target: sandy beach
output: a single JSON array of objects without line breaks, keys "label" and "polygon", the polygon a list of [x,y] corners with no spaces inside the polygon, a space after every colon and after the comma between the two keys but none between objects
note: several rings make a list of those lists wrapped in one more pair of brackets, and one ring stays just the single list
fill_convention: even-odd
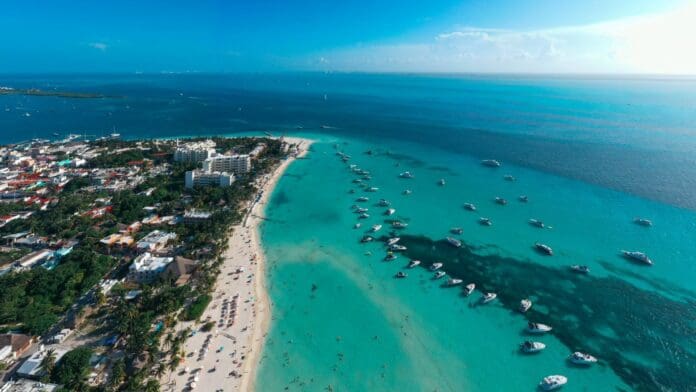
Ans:
[{"label": "sandy beach", "polygon": [[[265,272],[264,255],[259,236],[259,225],[263,219],[266,205],[275,186],[289,165],[306,154],[312,141],[307,139],[285,137],[285,142],[298,146],[297,154],[282,162],[273,173],[262,179],[259,188],[262,195],[249,206],[247,214],[241,224],[233,227],[229,239],[229,246],[209,305],[201,318],[202,323],[182,322],[177,326],[177,331],[190,327],[194,332],[184,345],[186,355],[185,360],[174,374],[164,376],[161,382],[162,390],[169,391],[203,390],[207,392],[218,391],[253,391],[255,386],[256,370],[270,322],[270,304],[265,285]],[[198,331],[206,321],[216,322],[216,326],[209,332]]]}]

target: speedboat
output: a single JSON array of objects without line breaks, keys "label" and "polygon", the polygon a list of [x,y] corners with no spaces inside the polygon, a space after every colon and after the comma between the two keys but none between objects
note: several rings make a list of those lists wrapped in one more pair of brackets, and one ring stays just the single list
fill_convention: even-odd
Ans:
[{"label": "speedboat", "polygon": [[590,268],[588,266],[584,265],[574,265],[570,266],[570,268],[573,272],[584,274],[588,274],[590,272]]},{"label": "speedboat", "polygon": [[579,352],[575,352],[568,357],[569,361],[575,364],[580,365],[590,365],[597,362],[597,358],[591,355],[585,353]]},{"label": "speedboat", "polygon": [[471,211],[476,211],[476,208],[474,204],[470,203],[465,203],[464,205],[464,209]]},{"label": "speedboat", "polygon": [[442,271],[437,271],[434,275],[434,279],[439,279],[445,276],[446,274],[446,272]]},{"label": "speedboat", "polygon": [[401,271],[400,271],[396,273],[395,277],[398,278],[406,278],[408,275],[405,273]]},{"label": "speedboat", "polygon": [[435,262],[437,263],[433,263],[429,268],[431,271],[435,271],[440,269],[441,267],[442,269],[443,264],[439,262]]},{"label": "speedboat", "polygon": [[361,242],[364,243],[373,241],[375,239],[372,236],[366,235],[361,238]]},{"label": "speedboat", "polygon": [[451,228],[450,231],[453,234],[457,234],[459,235],[463,233],[463,229],[459,227],[454,227],[456,228]]},{"label": "speedboat", "polygon": [[544,378],[539,384],[540,388],[545,391],[549,391],[558,389],[565,385],[568,381],[566,377],[561,375],[551,375]]},{"label": "speedboat", "polygon": [[413,178],[413,175],[408,171],[406,171],[399,174],[399,177],[402,178],[408,179]]},{"label": "speedboat", "polygon": [[367,208],[361,207],[357,207],[355,210],[356,213],[364,213],[368,212],[369,209]]},{"label": "speedboat", "polygon": [[452,237],[446,237],[447,242],[451,245],[458,248],[462,246],[462,242]]},{"label": "speedboat", "polygon": [[522,299],[520,302],[519,310],[523,313],[527,312],[532,306],[532,302],[528,299]]},{"label": "speedboat", "polygon": [[528,202],[528,196],[526,195],[520,195],[518,198],[519,201],[524,203]]},{"label": "speedboat", "polygon": [[465,286],[464,291],[465,296],[469,296],[475,289],[475,287],[476,287],[474,283],[470,283]]},{"label": "speedboat", "polygon": [[492,167],[500,167],[501,165],[501,163],[499,161],[491,159],[484,159],[486,160],[482,160],[481,163],[483,166]]},{"label": "speedboat", "polygon": [[389,249],[393,251],[406,251],[407,249],[407,247],[403,245],[396,244],[392,244],[394,245],[389,246]]},{"label": "speedboat", "polygon": [[364,196],[357,198],[358,203],[359,202],[365,202],[369,201],[369,198]]},{"label": "speedboat", "polygon": [[380,199],[378,203],[379,206],[386,207],[390,205],[390,202],[388,200],[384,199]]},{"label": "speedboat", "polygon": [[370,217],[370,215],[366,213],[362,213],[359,217],[359,219],[366,219]]},{"label": "speedboat", "polygon": [[362,180],[360,179],[355,179],[351,182],[358,184],[362,183]]},{"label": "speedboat", "polygon": [[388,252],[385,258],[385,261],[391,261],[395,260],[398,256],[393,253],[394,252]]},{"label": "speedboat", "polygon": [[401,239],[398,237],[392,237],[387,240],[387,245],[390,246],[395,244]]},{"label": "speedboat", "polygon": [[498,294],[490,292],[489,293],[485,293],[483,297],[481,299],[481,303],[485,304],[490,302],[496,299]]},{"label": "speedboat", "polygon": [[405,195],[409,195],[413,192],[409,189],[407,189],[402,192]]},{"label": "speedboat", "polygon": [[452,278],[448,280],[447,283],[448,286],[456,286],[461,284],[463,280],[459,279]]},{"label": "speedboat", "polygon": [[502,178],[504,178],[504,180],[509,181],[515,181],[515,177],[514,177],[511,175],[506,175]]},{"label": "speedboat", "polygon": [[490,219],[485,217],[481,217],[479,220],[479,223],[482,225],[487,226],[491,226],[492,224],[491,220]]},{"label": "speedboat", "polygon": [[520,348],[522,352],[527,353],[537,353],[543,350],[546,346],[544,343],[531,341],[525,341],[524,343],[520,344]]},{"label": "speedboat", "polygon": [[354,225],[354,229],[357,229],[361,227],[361,223],[357,223]]},{"label": "speedboat", "polygon": [[552,327],[549,326],[544,324],[539,323],[529,322],[527,328],[527,332],[535,334],[542,334],[548,332],[552,330]]},{"label": "speedboat", "polygon": [[392,223],[392,227],[396,229],[402,229],[407,227],[409,225],[407,224],[399,221],[395,221],[393,222]]},{"label": "speedboat", "polygon": [[366,189],[366,191],[371,192],[376,192],[380,189],[376,187],[370,187]]},{"label": "speedboat", "polygon": [[624,257],[641,262],[648,265],[652,265],[653,263],[652,261],[645,253],[636,251],[628,251],[622,250],[624,251],[621,251]]},{"label": "speedboat", "polygon": [[376,224],[372,226],[371,229],[372,232],[376,232],[380,230],[382,227],[382,225],[378,224]]},{"label": "speedboat", "polygon": [[530,225],[540,228],[544,228],[544,224],[542,221],[535,219],[530,219],[529,222]]},{"label": "speedboat", "polygon": [[372,178],[371,176],[367,175],[363,175],[362,179],[365,180],[371,180]]},{"label": "speedboat", "polygon": [[385,215],[389,216],[394,214],[397,211],[393,208],[390,208],[385,211]]},{"label": "speedboat", "polygon": [[414,268],[422,263],[421,262],[420,260],[412,260],[408,262],[407,268]]},{"label": "speedboat", "polygon": [[535,248],[540,252],[546,255],[551,256],[553,255],[553,251],[551,247],[545,244],[539,243],[535,243]]},{"label": "speedboat", "polygon": [[444,179],[440,179],[438,182],[438,185],[443,186],[446,184]]},{"label": "speedboat", "polygon": [[652,222],[650,220],[643,218],[635,218],[634,221],[634,223],[642,226],[648,227],[652,226]]},{"label": "speedboat", "polygon": [[494,199],[497,204],[502,205],[506,205],[507,203],[507,202],[504,198],[498,197],[497,197]]}]

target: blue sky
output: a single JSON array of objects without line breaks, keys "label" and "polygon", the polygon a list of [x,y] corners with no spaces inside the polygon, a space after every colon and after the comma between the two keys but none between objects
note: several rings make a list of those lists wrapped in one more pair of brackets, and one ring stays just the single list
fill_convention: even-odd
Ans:
[{"label": "blue sky", "polygon": [[200,0],[194,1],[61,1],[4,0],[0,17],[0,72],[44,72],[277,71],[286,70],[420,72],[563,72],[696,73],[696,49],[691,41],[696,34],[691,22],[696,16],[694,2],[683,0],[530,0],[340,1],[222,1]]}]

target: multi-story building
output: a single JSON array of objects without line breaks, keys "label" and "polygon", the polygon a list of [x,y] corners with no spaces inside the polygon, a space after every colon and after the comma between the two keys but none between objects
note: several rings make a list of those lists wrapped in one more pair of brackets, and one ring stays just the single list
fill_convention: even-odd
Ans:
[{"label": "multi-story building", "polygon": [[206,159],[203,163],[203,170],[207,172],[226,172],[238,174],[243,173],[248,173],[251,169],[251,157],[246,154],[242,155],[219,155]]},{"label": "multi-story building", "polygon": [[183,162],[200,162],[204,161],[215,154],[215,141],[210,140],[194,143],[189,143],[177,148],[174,153],[174,161]]},{"label": "multi-story building", "polygon": [[175,233],[171,233],[158,230],[154,230],[137,242],[136,247],[138,251],[142,251],[149,252],[157,251],[165,247],[169,241],[174,241],[177,237]]},{"label": "multi-story building", "polygon": [[187,171],[185,175],[185,188],[192,188],[196,186],[213,186],[226,187],[232,185],[235,180],[235,176],[232,174],[224,172],[206,172],[198,170],[193,171]]},{"label": "multi-story building", "polygon": [[157,257],[148,252],[146,252],[135,258],[129,268],[128,279],[139,283],[150,282],[160,275],[161,272],[173,261],[173,257]]}]

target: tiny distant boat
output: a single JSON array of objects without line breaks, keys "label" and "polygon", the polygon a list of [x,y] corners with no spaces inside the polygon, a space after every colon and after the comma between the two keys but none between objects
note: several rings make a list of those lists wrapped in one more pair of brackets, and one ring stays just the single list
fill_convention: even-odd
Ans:
[{"label": "tiny distant boat", "polygon": [[368,187],[370,188],[366,189],[366,191],[371,192],[376,192],[380,189],[376,187]]},{"label": "tiny distant boat", "polygon": [[459,285],[463,282],[461,281],[463,280],[459,279],[452,278],[447,281],[447,286],[451,286],[450,287]]},{"label": "tiny distant boat", "polygon": [[402,245],[396,244],[394,244],[389,246],[389,249],[393,251],[406,251],[407,249],[407,247]]},{"label": "tiny distant boat", "polygon": [[481,217],[480,219],[479,217],[479,224],[486,226],[491,226],[492,224],[492,223],[490,219],[485,217]]},{"label": "tiny distant boat", "polygon": [[539,384],[540,388],[545,391],[549,391],[558,389],[564,386],[567,382],[567,377],[560,375],[551,375],[544,378]]},{"label": "tiny distant boat", "polygon": [[535,243],[535,248],[540,252],[543,254],[550,256],[554,255],[553,254],[553,251],[551,247],[545,244],[539,243]]},{"label": "tiny distant boat", "polygon": [[412,191],[409,189],[407,189],[402,192],[404,195],[408,195],[412,194]]},{"label": "tiny distant boat", "polygon": [[470,203],[465,203],[463,208],[469,211],[476,211],[476,208],[474,204]]},{"label": "tiny distant boat", "polygon": [[531,341],[526,341],[520,345],[520,348],[522,352],[527,353],[536,353],[540,352],[546,348],[546,346],[544,343]]},{"label": "tiny distant boat", "polygon": [[519,201],[524,203],[528,202],[528,196],[526,195],[520,195],[518,198]]},{"label": "tiny distant boat", "polygon": [[400,237],[392,237],[387,240],[387,245],[390,246],[395,244],[400,241]]},{"label": "tiny distant boat", "polygon": [[468,296],[472,294],[475,289],[475,287],[476,287],[474,283],[470,283],[465,286],[464,291],[465,296]]},{"label": "tiny distant boat", "polygon": [[358,207],[355,209],[356,214],[357,213],[365,213],[369,211],[369,209],[368,208]]},{"label": "tiny distant boat", "polygon": [[349,192],[349,194],[354,194],[355,193],[355,189],[350,189]]},{"label": "tiny distant boat", "polygon": [[395,221],[393,222],[392,223],[392,227],[396,229],[402,229],[407,227],[408,225],[409,224],[399,221]]},{"label": "tiny distant boat", "polygon": [[361,184],[363,181],[360,179],[354,179],[352,182],[356,184]]},{"label": "tiny distant boat", "polygon": [[456,228],[451,228],[450,231],[452,234],[456,234],[459,235],[463,233],[463,229],[459,227],[454,227]]},{"label": "tiny distant boat", "polygon": [[495,203],[496,203],[500,205],[505,205],[507,204],[507,200],[503,198],[499,197],[497,197],[494,199]]},{"label": "tiny distant boat", "polygon": [[636,251],[628,251],[622,250],[624,251],[621,251],[624,257],[641,262],[647,265],[653,265],[652,261],[645,253]]},{"label": "tiny distant boat", "polygon": [[363,214],[359,215],[359,219],[366,219],[370,217],[370,215],[366,213],[361,213]]},{"label": "tiny distant boat", "polygon": [[481,163],[483,166],[492,167],[496,168],[501,166],[501,164],[499,161],[491,159],[484,159],[486,160],[482,160]]},{"label": "tiny distant boat", "polygon": [[485,293],[483,297],[481,299],[481,303],[485,304],[490,302],[496,299],[498,294],[490,292],[489,293]]},{"label": "tiny distant boat", "polygon": [[634,221],[634,223],[639,225],[641,226],[648,227],[652,226],[652,221],[647,219],[641,218],[635,218]]},{"label": "tiny distant boat", "polygon": [[580,365],[591,365],[597,362],[597,358],[589,354],[584,353],[580,352],[575,352],[568,357],[569,361],[575,364]]},{"label": "tiny distant boat", "polygon": [[392,261],[396,259],[399,257],[392,252],[388,252],[385,258],[385,261]]},{"label": "tiny distant boat", "polygon": [[364,180],[371,180],[372,178],[372,177],[368,175],[365,175],[361,178]]},{"label": "tiny distant boat", "polygon": [[504,180],[509,181],[515,181],[515,177],[514,177],[511,175],[506,175],[502,178],[504,178]]},{"label": "tiny distant boat", "polygon": [[382,227],[382,225],[378,224],[376,224],[372,226],[371,229],[372,232],[376,232],[380,230]]},{"label": "tiny distant boat", "polygon": [[401,178],[409,179],[413,178],[413,175],[408,171],[406,171],[399,174],[400,179]]},{"label": "tiny distant boat", "polygon": [[440,179],[438,182],[438,185],[443,186],[447,183],[445,181],[444,179]]},{"label": "tiny distant boat", "polygon": [[548,332],[552,330],[552,327],[549,326],[544,324],[538,323],[529,322],[527,328],[527,332],[537,334],[542,334]]},{"label": "tiny distant boat", "polygon": [[406,278],[408,275],[405,273],[401,271],[400,271],[396,273],[395,277],[398,278]]},{"label": "tiny distant boat", "polygon": [[359,202],[365,202],[369,201],[369,198],[364,196],[357,198],[358,203]]},{"label": "tiny distant boat", "polygon": [[385,211],[385,215],[389,216],[393,215],[396,211],[394,208],[390,208]]},{"label": "tiny distant boat", "polygon": [[365,153],[365,154],[370,155],[374,154],[373,153],[373,151],[371,150],[367,150]]},{"label": "tiny distant boat", "polygon": [[457,248],[461,247],[462,246],[462,242],[452,237],[446,237],[446,241],[451,245]]},{"label": "tiny distant boat", "polygon": [[442,269],[443,264],[439,262],[436,262],[431,265],[429,269],[432,271],[435,271],[440,269],[441,267]]},{"label": "tiny distant boat", "polygon": [[366,235],[361,238],[361,242],[364,243],[373,241],[375,239],[372,236]]},{"label": "tiny distant boat", "polygon": [[446,275],[446,272],[442,271],[437,271],[434,275],[434,279],[440,279]]},{"label": "tiny distant boat", "polygon": [[391,204],[390,203],[388,200],[384,199],[380,199],[378,203],[378,205],[383,207],[387,207]]},{"label": "tiny distant boat", "polygon": [[354,225],[354,229],[357,229],[361,227],[361,223],[357,223]]},{"label": "tiny distant boat", "polygon": [[408,262],[407,268],[414,268],[422,263],[421,262],[420,260],[412,260]]},{"label": "tiny distant boat", "polygon": [[588,266],[584,265],[574,265],[570,266],[570,268],[573,272],[584,274],[588,274],[590,272],[590,268]]},{"label": "tiny distant boat", "polygon": [[530,219],[529,222],[530,225],[540,228],[544,228],[544,224],[542,221],[535,219]]},{"label": "tiny distant boat", "polygon": [[522,299],[520,302],[519,310],[523,313],[527,312],[532,306],[532,302],[528,299]]}]

